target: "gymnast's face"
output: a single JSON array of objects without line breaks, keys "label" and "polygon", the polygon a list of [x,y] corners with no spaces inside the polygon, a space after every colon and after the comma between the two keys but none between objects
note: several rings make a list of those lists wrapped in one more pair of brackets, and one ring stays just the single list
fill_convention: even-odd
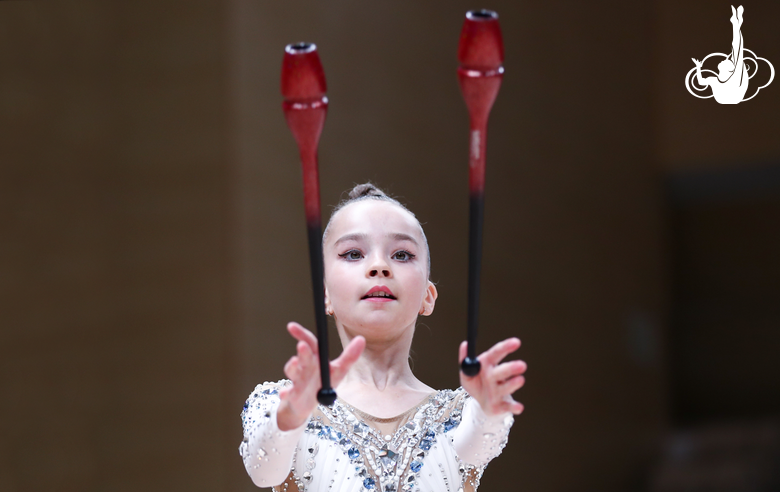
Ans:
[{"label": "gymnast's face", "polygon": [[383,200],[366,199],[344,206],[332,220],[324,248],[326,310],[332,311],[337,324],[367,337],[392,337],[400,329],[412,326],[420,313],[428,314],[432,312],[437,294],[435,286],[428,280],[428,261],[426,247],[419,223],[411,214],[395,204]]}]

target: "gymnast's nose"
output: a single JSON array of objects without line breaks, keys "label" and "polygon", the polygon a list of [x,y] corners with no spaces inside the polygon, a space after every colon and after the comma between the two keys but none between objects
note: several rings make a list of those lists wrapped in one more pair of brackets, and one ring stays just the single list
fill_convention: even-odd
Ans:
[{"label": "gymnast's nose", "polygon": [[387,260],[383,255],[379,254],[375,254],[371,256],[371,261],[368,262],[368,267],[367,276],[372,278],[377,277],[392,277],[392,273],[389,262]]}]

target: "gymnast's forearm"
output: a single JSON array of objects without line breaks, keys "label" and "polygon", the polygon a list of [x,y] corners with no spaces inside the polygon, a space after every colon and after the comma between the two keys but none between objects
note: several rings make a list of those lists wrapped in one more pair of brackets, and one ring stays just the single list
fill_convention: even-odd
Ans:
[{"label": "gymnast's forearm", "polygon": [[514,421],[511,413],[507,413],[489,417],[485,414],[477,401],[470,397],[464,404],[462,420],[458,428],[454,430],[453,442],[456,453],[462,462],[475,466],[483,466],[500,454],[506,443],[510,429]]},{"label": "gymnast's forearm", "polygon": [[250,416],[251,421],[245,426],[243,447],[241,452],[246,470],[255,484],[260,487],[269,487],[282,484],[287,477],[291,468],[296,446],[306,427],[306,422],[298,428],[287,431],[279,430],[277,419],[278,408],[276,404],[262,415]]}]

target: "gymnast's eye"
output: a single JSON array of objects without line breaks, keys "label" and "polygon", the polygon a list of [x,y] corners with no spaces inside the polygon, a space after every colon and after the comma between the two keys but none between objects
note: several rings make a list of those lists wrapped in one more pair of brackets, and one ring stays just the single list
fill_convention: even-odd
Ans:
[{"label": "gymnast's eye", "polygon": [[338,255],[340,257],[344,258],[349,261],[353,261],[358,260],[363,258],[363,257],[362,253],[358,250],[357,249],[353,249]]},{"label": "gymnast's eye", "polygon": [[404,250],[400,250],[392,255],[392,259],[393,258],[400,261],[408,261],[414,258],[415,258],[416,255]]}]

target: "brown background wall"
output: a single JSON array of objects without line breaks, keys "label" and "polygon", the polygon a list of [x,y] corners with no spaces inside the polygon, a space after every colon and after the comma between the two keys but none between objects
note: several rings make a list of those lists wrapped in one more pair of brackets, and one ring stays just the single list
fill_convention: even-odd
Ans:
[{"label": "brown background wall", "polygon": [[228,159],[224,45],[225,6],[206,3],[185,4],[135,3],[131,4],[3,2],[2,10],[2,178],[1,301],[2,418],[0,444],[0,490],[88,490],[219,489],[225,481],[222,460],[224,388],[223,334],[227,326],[225,303],[225,231]]},{"label": "brown background wall", "polygon": [[[415,341],[415,372],[428,384],[440,388],[457,386],[456,350],[465,326],[467,202],[467,115],[455,81],[455,49],[464,11],[475,6],[458,1],[439,7],[415,2],[264,3],[236,0],[230,2],[0,3],[0,160],[0,362],[0,490],[252,490],[236,451],[240,436],[239,407],[255,383],[282,378],[282,365],[294,350],[283,324],[292,319],[313,326],[297,149],[281,117],[278,78],[283,45],[300,40],[316,41],[326,70],[331,104],[320,148],[322,196],[326,212],[355,183],[371,179],[406,203],[426,225],[440,297],[435,314],[420,324]],[[754,102],[728,108],[690,97],[681,84],[690,59],[727,46],[727,13],[701,2],[679,10],[673,2],[546,2],[531,4],[497,0],[505,39],[507,75],[490,121],[480,348],[513,334],[523,338],[520,356],[530,364],[527,387],[518,394],[528,410],[516,422],[507,448],[484,475],[484,490],[638,490],[653,462],[659,437],[669,424],[668,367],[665,346],[671,276],[662,179],[667,172],[739,160],[739,148],[728,145],[717,119],[728,111],[751,123],[733,131],[752,144],[751,158],[777,158],[774,86]],[[769,60],[780,60],[770,3],[746,12],[746,37]],[[686,37],[693,22],[701,23],[702,39]]]}]

